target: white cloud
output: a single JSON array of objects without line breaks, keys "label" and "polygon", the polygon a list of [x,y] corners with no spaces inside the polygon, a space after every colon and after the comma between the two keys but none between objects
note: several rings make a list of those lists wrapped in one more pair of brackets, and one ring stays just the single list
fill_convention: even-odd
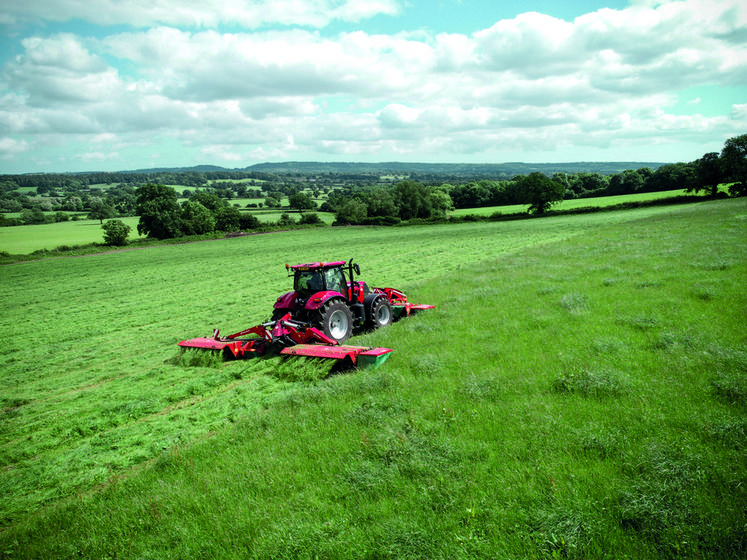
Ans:
[{"label": "white cloud", "polygon": [[[37,138],[61,146],[70,137],[89,146],[87,159],[116,158],[127,147],[147,144],[149,139],[166,137],[195,150],[196,156],[231,162],[334,154],[382,159],[407,154],[463,160],[475,154],[525,150],[551,151],[568,146],[630,146],[647,155],[642,138],[653,144],[669,142],[686,131],[689,138],[727,137],[747,128],[746,106],[739,105],[717,117],[671,115],[666,108],[676,105],[679,91],[698,86],[745,86],[747,50],[736,38],[745,32],[745,11],[738,2],[656,2],[623,10],[599,10],[569,22],[530,12],[471,34],[412,32],[386,36],[358,31],[329,36],[306,30],[220,33],[214,30],[187,31],[166,25],[94,39],[67,34],[29,37],[22,42],[23,52],[5,65],[0,80],[0,129],[24,141],[0,143],[0,153],[12,154],[31,149]],[[307,19],[325,6],[338,14],[324,17],[355,18],[396,8],[395,2],[302,2]],[[213,17],[220,18],[231,9],[240,15],[261,3],[222,3]],[[75,2],[49,4],[52,20],[74,12]],[[200,13],[201,4],[186,2],[172,18]],[[117,3],[117,10],[130,10],[129,3]],[[156,3],[149,17],[168,4]]]},{"label": "white cloud", "polygon": [[116,152],[105,153],[101,152],[88,152],[80,155],[79,159],[85,162],[98,162],[110,160],[118,160],[120,157],[118,153]]},{"label": "white cloud", "polygon": [[738,123],[744,129],[747,122],[747,104],[734,104],[729,114],[729,119],[734,121]]},{"label": "white cloud", "polygon": [[14,155],[22,153],[29,149],[28,143],[24,140],[18,140],[8,137],[0,138],[0,158],[8,158]]},{"label": "white cloud", "polygon": [[137,27],[146,27],[156,25],[166,25],[209,28],[221,24],[236,25],[246,28],[256,28],[267,24],[298,25],[314,27],[323,27],[336,20],[355,22],[381,14],[394,15],[400,11],[400,1],[396,0],[224,0],[220,2],[210,3],[199,0],[162,0],[155,2],[151,0],[36,0],[32,2],[6,2],[0,10],[0,22],[21,22],[29,20],[54,21],[68,21],[76,19],[100,25],[131,25]]},{"label": "white cloud", "polygon": [[239,162],[244,158],[243,154],[235,152],[231,146],[225,145],[209,145],[211,146],[206,146],[200,149],[200,153],[204,156],[203,159],[209,161]]}]

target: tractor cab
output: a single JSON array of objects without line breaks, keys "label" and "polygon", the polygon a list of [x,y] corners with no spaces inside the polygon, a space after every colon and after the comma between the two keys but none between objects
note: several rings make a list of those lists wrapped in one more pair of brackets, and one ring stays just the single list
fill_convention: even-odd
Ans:
[{"label": "tractor cab", "polygon": [[324,291],[335,291],[345,296],[347,283],[341,267],[342,263],[311,263],[292,267],[294,271],[294,289],[300,298],[306,299],[316,293]]},{"label": "tractor cab", "polygon": [[307,300],[316,294],[323,292],[336,292],[351,304],[363,303],[363,299],[371,292],[365,282],[354,280],[354,274],[360,274],[359,266],[351,262],[338,261],[336,262],[320,262],[295,265],[285,265],[290,275],[294,275],[294,290],[299,300]]},{"label": "tractor cab", "polygon": [[390,324],[395,316],[391,305],[385,292],[377,289],[370,289],[365,282],[355,279],[355,275],[360,275],[360,267],[351,261],[317,262],[285,266],[289,276],[294,278],[293,291],[280,296],[275,303],[272,319],[276,321],[290,313],[293,320],[319,328],[326,335],[340,342],[344,341],[352,334],[353,328],[378,328]]}]

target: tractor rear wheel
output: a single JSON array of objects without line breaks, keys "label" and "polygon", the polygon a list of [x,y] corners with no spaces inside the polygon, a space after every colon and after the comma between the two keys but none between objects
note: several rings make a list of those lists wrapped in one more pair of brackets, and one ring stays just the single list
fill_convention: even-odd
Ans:
[{"label": "tractor rear wheel", "polygon": [[374,329],[387,326],[393,322],[393,311],[391,305],[384,297],[381,297],[376,300],[373,303],[370,310],[369,327]]},{"label": "tractor rear wheel", "polygon": [[343,343],[351,336],[353,328],[353,319],[351,311],[346,304],[340,301],[335,301],[323,307],[319,317],[322,329],[325,335],[336,340],[339,343]]}]

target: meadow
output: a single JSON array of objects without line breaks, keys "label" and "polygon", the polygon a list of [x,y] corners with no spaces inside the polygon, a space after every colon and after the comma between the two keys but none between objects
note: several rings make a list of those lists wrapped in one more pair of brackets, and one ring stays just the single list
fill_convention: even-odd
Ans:
[{"label": "meadow", "polygon": [[[99,220],[80,219],[73,221],[17,227],[0,227],[0,250],[14,255],[29,254],[35,251],[51,251],[62,245],[72,247],[94,243],[103,243],[103,233]],[[628,202],[642,202],[674,197],[684,194],[682,190],[583,199],[567,200],[554,207],[560,210],[569,210],[587,207],[597,207],[602,208]],[[483,216],[488,216],[497,212],[507,215],[526,213],[527,205],[510,206],[455,210],[449,214],[457,217],[471,214]],[[274,208],[254,209],[250,211],[263,224],[276,223],[283,213],[287,213],[297,222],[300,217],[300,213],[284,208]],[[127,217],[120,219],[131,227],[129,239],[134,240],[141,238],[137,232],[138,217]],[[323,212],[317,212],[321,221],[328,225],[332,224],[335,218],[334,214]],[[244,209],[249,202],[257,202],[257,199],[235,199],[230,202]],[[8,217],[17,217],[21,214],[9,214]]]},{"label": "meadow", "polygon": [[[334,228],[276,233],[78,258],[21,263],[0,268],[4,326],[0,338],[0,557],[22,558],[743,558],[747,549],[747,299],[747,199],[526,220],[396,228]],[[289,288],[284,263],[343,259],[356,258],[368,283],[405,288],[411,301],[435,304],[437,308],[353,340],[395,349],[379,370],[326,376],[324,363],[274,359],[218,363],[177,351],[178,340],[209,334],[214,326],[231,333],[268,318],[275,298]]]}]

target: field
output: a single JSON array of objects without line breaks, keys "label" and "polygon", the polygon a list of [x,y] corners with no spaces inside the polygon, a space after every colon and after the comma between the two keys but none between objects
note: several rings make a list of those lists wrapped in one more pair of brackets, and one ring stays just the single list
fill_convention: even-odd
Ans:
[{"label": "field", "polygon": [[[72,246],[93,243],[103,243],[103,232],[99,221],[86,219],[52,224],[0,228],[0,250],[13,254],[28,254],[40,250],[52,250],[62,245]],[[554,208],[566,210],[589,206],[602,207],[615,205],[624,202],[646,201],[682,195],[683,191],[662,192],[572,200],[564,201]],[[461,209],[451,213],[456,216],[471,214],[487,216],[497,212],[507,214],[527,212],[527,205],[469,209]],[[289,213],[295,221],[299,221],[299,214],[286,207],[275,209],[259,209],[250,211],[263,223],[273,223],[278,221],[283,213]],[[137,226],[139,218],[130,217],[121,219],[132,228],[129,239],[138,239]],[[334,221],[334,214],[318,212],[319,218],[328,225]],[[257,199],[235,199],[231,203],[237,203],[243,210],[248,202],[257,202]]]},{"label": "field", "polygon": [[[647,193],[640,193],[632,195],[622,195],[599,197],[572,199],[564,200],[557,204],[552,206],[552,210],[561,210],[566,211],[584,208],[601,208],[634,202],[645,202],[677,197],[685,194],[685,190],[676,190],[674,191],[662,191]],[[456,216],[471,215],[488,216],[497,212],[507,215],[526,212],[527,204],[496,207],[458,209],[451,214]]]},{"label": "field", "polygon": [[[335,228],[277,233],[79,258],[23,263],[0,268],[4,325],[0,342],[0,557],[19,558],[743,558],[747,549],[747,298],[747,199],[516,221],[399,228]],[[436,309],[357,338],[355,342],[392,347],[393,355],[380,370],[325,376],[323,364],[272,359],[217,363],[178,353],[176,343],[183,338],[239,330],[268,318],[274,298],[288,288],[284,263],[355,258],[369,283],[404,288],[412,301],[436,304]]]}]

